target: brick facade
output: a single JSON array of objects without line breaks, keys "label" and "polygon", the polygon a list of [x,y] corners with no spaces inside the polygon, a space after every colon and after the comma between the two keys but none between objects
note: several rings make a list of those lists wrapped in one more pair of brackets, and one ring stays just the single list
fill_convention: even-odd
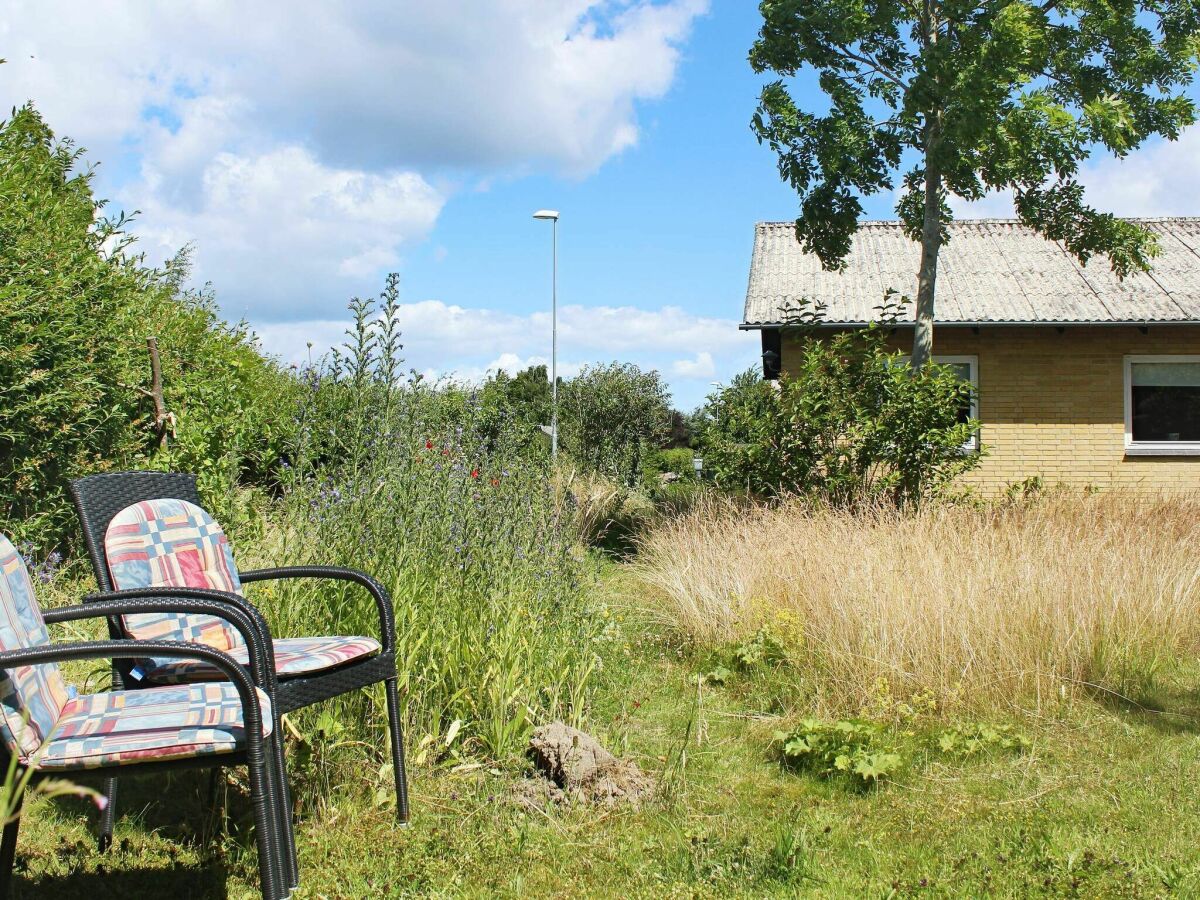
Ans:
[{"label": "brick facade", "polygon": [[[1200,456],[1147,457],[1125,455],[1124,357],[1128,355],[1200,354],[1200,325],[1150,325],[1145,334],[1135,326],[1065,326],[1062,331],[1048,326],[983,326],[976,333],[969,327],[938,325],[935,330],[935,355],[966,355],[978,357],[979,415],[986,456],[978,468],[963,478],[986,494],[997,494],[1009,485],[1037,475],[1048,485],[1064,484],[1075,487],[1200,490]],[[785,334],[782,349],[783,371],[788,372],[798,350],[798,341]],[[911,350],[911,329],[900,329],[893,339],[896,350]]]}]

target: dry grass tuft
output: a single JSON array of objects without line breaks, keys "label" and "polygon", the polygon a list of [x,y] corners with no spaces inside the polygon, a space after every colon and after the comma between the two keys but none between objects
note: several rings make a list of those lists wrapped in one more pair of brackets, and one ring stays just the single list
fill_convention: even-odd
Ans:
[{"label": "dry grass tuft", "polygon": [[1094,688],[1122,693],[1146,691],[1164,667],[1200,651],[1200,496],[1164,498],[1110,493],[1091,496],[1056,494],[1022,504],[985,507],[932,505],[913,515],[886,509],[855,513],[812,509],[796,502],[759,508],[711,500],[687,515],[662,524],[645,538],[635,571],[669,625],[700,644],[718,644],[743,638],[764,626],[785,641],[818,690],[821,704],[840,711],[862,709],[884,681],[896,697],[928,692],[940,703],[972,706],[1036,702]]}]

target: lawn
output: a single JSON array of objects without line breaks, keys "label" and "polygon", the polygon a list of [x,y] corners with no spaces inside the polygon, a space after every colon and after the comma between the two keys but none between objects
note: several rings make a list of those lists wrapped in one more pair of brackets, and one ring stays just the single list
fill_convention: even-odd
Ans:
[{"label": "lawn", "polygon": [[[1037,714],[1013,712],[983,724],[1009,724],[1030,743],[1025,751],[985,750],[972,757],[948,756],[932,748],[950,723],[894,704],[884,736],[905,755],[905,765],[872,789],[781,767],[774,732],[802,715],[804,672],[768,662],[741,665],[729,648],[689,651],[644,617],[635,584],[621,567],[610,567],[603,582],[620,639],[611,643],[589,727],[618,753],[632,755],[660,781],[655,798],[639,810],[578,807],[529,810],[510,799],[519,766],[420,765],[413,770],[414,820],[406,830],[393,826],[390,809],[372,806],[374,771],[338,780],[326,805],[305,811],[298,832],[304,897],[432,896],[667,897],[787,896],[851,897],[924,896],[1193,896],[1200,891],[1200,861],[1194,845],[1200,826],[1200,699],[1187,673],[1177,671],[1137,704],[1074,696]],[[94,853],[81,801],[38,802],[27,813],[18,865],[17,897],[253,897],[257,882],[236,779],[229,789],[231,822],[224,832],[206,810],[209,786],[205,776],[178,775],[164,793],[160,779],[129,785],[112,857]],[[697,677],[721,667],[723,686]]]}]

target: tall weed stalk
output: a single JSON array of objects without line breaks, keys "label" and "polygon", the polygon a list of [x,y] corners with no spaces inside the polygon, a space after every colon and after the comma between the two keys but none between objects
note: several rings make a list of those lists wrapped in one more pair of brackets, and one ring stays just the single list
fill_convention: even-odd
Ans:
[{"label": "tall weed stalk", "polygon": [[[392,593],[397,617],[397,659],[407,720],[421,734],[443,735],[459,720],[458,742],[493,760],[516,753],[534,724],[558,716],[576,722],[585,708],[603,634],[603,617],[589,603],[590,565],[578,542],[571,508],[559,502],[548,460],[536,440],[465,387],[430,383],[402,369],[400,336],[396,324],[397,290],[392,277],[379,304],[355,300],[349,340],[323,369],[304,372],[308,390],[296,423],[299,436],[278,523],[260,550],[268,558],[350,565],[375,575]],[[372,602],[352,586],[310,582],[254,595],[281,634],[377,634],[379,622]],[[383,747],[382,692],[351,704],[354,721]]]}]

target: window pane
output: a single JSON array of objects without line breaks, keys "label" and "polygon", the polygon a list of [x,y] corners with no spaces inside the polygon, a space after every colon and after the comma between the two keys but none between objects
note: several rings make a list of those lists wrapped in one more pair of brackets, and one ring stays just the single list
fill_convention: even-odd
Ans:
[{"label": "window pane", "polygon": [[1131,370],[1133,415],[1132,420],[1133,440],[1138,441],[1200,441],[1200,363],[1132,363]]}]

